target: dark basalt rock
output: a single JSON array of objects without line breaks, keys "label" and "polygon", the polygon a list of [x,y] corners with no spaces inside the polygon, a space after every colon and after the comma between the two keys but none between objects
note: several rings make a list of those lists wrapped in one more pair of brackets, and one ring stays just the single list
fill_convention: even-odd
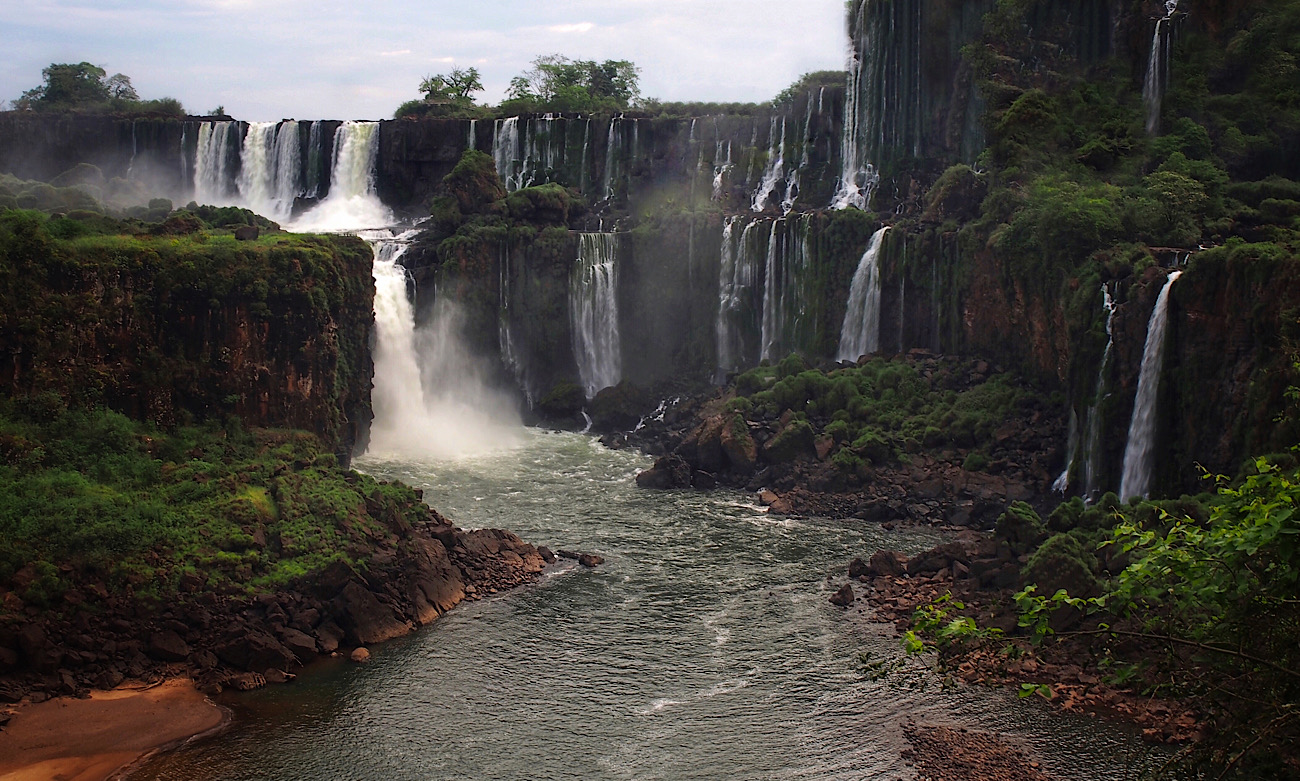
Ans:
[{"label": "dark basalt rock", "polygon": [[851,585],[846,583],[829,598],[831,604],[841,607],[847,607],[852,605],[856,599]]},{"label": "dark basalt rock", "polygon": [[658,459],[653,467],[638,474],[636,479],[638,487],[653,489],[682,489],[692,487],[692,479],[694,471],[689,463],[679,456],[669,455]]}]

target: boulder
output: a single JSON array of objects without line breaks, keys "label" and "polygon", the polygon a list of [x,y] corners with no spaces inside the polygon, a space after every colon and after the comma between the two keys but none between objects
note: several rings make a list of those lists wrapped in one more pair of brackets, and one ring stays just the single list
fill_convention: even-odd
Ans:
[{"label": "boulder", "polygon": [[318,651],[317,641],[303,632],[293,628],[286,627],[279,630],[279,636],[282,643],[295,657],[300,662],[305,664],[316,658]]},{"label": "boulder", "polygon": [[161,632],[156,632],[151,635],[148,650],[148,655],[155,659],[165,662],[181,662],[186,660],[190,654],[190,647],[177,632],[169,629]]},{"label": "boulder", "polygon": [[847,607],[853,604],[855,600],[855,596],[853,591],[851,585],[847,583],[832,595],[829,600],[831,604],[842,607]]},{"label": "boulder", "polygon": [[360,645],[378,643],[408,634],[411,627],[397,617],[391,608],[380,602],[376,595],[355,581],[346,584],[332,603],[335,618],[345,631],[349,640]]},{"label": "boulder", "polygon": [[968,557],[964,548],[958,543],[945,543],[918,554],[910,559],[906,566],[907,574],[914,575],[927,574],[949,569],[954,561],[968,562]]},{"label": "boulder", "polygon": [[604,558],[598,555],[587,553],[578,556],[578,561],[580,565],[589,568],[593,568],[605,562]]},{"label": "boulder", "polygon": [[297,664],[296,656],[278,641],[266,633],[254,630],[242,634],[238,634],[214,650],[216,654],[223,662],[235,668],[259,673],[269,669],[288,669]]},{"label": "boulder", "polygon": [[243,225],[235,228],[234,233],[234,238],[239,241],[250,241],[258,239],[260,235],[260,230],[257,226],[251,225]]},{"label": "boulder", "polygon": [[908,561],[900,552],[888,550],[880,550],[871,556],[868,566],[869,573],[876,576],[897,577],[908,571]]},{"label": "boulder", "polygon": [[653,410],[653,405],[644,392],[629,382],[625,381],[615,386],[600,390],[591,401],[590,412],[592,419],[592,430],[599,433],[607,433],[615,431],[631,431],[639,424],[644,414]]},{"label": "boulder", "polygon": [[848,574],[850,578],[855,579],[870,575],[870,569],[866,563],[860,558],[855,558],[850,563],[848,569]]},{"label": "boulder", "polygon": [[636,480],[639,487],[649,489],[665,490],[670,489],[683,489],[692,487],[693,469],[684,459],[676,455],[668,455],[657,460],[653,467],[638,474]]},{"label": "boulder", "polygon": [[357,664],[365,664],[372,660],[371,654],[367,648],[363,647],[359,647],[354,649],[349,656],[350,661]]}]

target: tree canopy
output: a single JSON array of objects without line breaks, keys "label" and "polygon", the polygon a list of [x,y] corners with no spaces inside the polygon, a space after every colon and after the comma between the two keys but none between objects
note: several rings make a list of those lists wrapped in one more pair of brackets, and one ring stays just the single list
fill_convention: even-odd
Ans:
[{"label": "tree canopy", "polygon": [[608,60],[599,63],[587,60],[571,60],[559,54],[538,56],[532,63],[532,68],[511,80],[507,99],[502,105],[503,109],[527,111],[546,110],[588,113],[592,112],[625,110],[640,99],[639,68],[628,60]]},{"label": "tree canopy", "polygon": [[459,107],[468,107],[474,105],[473,93],[484,91],[478,69],[471,67],[467,69],[454,68],[449,74],[426,76],[419,88],[425,95],[425,102],[448,104]]},{"label": "tree canopy", "polygon": [[44,84],[24,92],[14,103],[14,109],[22,111],[60,112],[89,112],[152,113],[174,115],[182,114],[184,110],[180,102],[170,98],[142,101],[127,75],[119,73],[109,76],[104,68],[87,62],[55,64],[42,69]]}]

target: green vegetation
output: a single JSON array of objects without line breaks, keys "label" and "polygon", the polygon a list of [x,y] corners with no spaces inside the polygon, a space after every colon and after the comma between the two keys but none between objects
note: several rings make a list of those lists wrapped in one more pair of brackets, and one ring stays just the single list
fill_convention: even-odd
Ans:
[{"label": "green vegetation", "polygon": [[806,73],[788,87],[778,93],[772,101],[772,105],[779,109],[789,109],[799,98],[824,88],[845,88],[847,76],[844,70],[826,70]]},{"label": "green vegetation", "polygon": [[603,62],[572,60],[558,54],[539,56],[532,63],[532,68],[511,80],[507,98],[498,109],[509,114],[548,111],[590,113],[610,113],[626,110],[640,98],[639,70],[632,62],[624,60],[607,60]]},{"label": "green vegetation", "polygon": [[380,528],[366,508],[383,496],[412,512],[422,508],[412,491],[401,484],[381,485],[368,477],[340,469],[326,445],[306,432],[245,429],[237,419],[164,431],[100,408],[71,408],[54,392],[0,400],[0,495],[7,497],[0,509],[0,584],[8,584],[27,604],[59,610],[66,590],[99,586],[162,599],[174,594],[184,576],[197,576],[205,589],[234,594],[277,589],[334,561],[344,561],[363,572],[368,562],[357,553]]},{"label": "green vegetation", "polygon": [[420,91],[425,94],[423,100],[407,102],[401,105],[394,114],[395,119],[424,116],[449,117],[475,117],[482,113],[472,96],[484,89],[477,68],[471,67],[467,69],[455,68],[448,74],[426,76],[420,85]]},{"label": "green vegetation", "polygon": [[43,84],[25,92],[12,105],[18,111],[105,113],[136,115],[182,116],[185,112],[180,102],[172,98],[141,100],[128,77],[120,73],[109,76],[103,68],[87,62],[74,64],[52,64],[42,70]]},{"label": "green vegetation", "polygon": [[[736,377],[736,390],[745,403],[732,406],[752,420],[773,421],[793,414],[801,424],[784,428],[778,449],[768,456],[796,453],[817,434],[833,437],[837,446],[831,458],[849,471],[863,463],[884,464],[922,448],[952,448],[970,450],[991,443],[995,431],[1032,402],[1031,394],[1007,374],[999,374],[970,387],[963,365],[948,361],[939,370],[922,374],[912,362],[878,358],[859,366],[823,371],[809,370],[799,356],[793,354],[776,366],[762,366]],[[985,454],[971,453],[966,457],[967,469],[985,469],[990,463]]]}]

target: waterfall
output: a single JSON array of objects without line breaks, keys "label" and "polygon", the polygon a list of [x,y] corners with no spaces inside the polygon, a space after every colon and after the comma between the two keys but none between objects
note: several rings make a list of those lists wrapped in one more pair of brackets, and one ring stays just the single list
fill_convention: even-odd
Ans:
[{"label": "waterfall", "polygon": [[855,361],[863,355],[879,351],[881,282],[879,255],[888,226],[881,228],[873,235],[853,277],[836,359],[843,361]]},{"label": "waterfall", "polygon": [[735,228],[742,218],[733,215],[724,221],[719,282],[719,308],[716,322],[718,375],[723,381],[728,373],[740,367],[745,360],[743,328],[747,323],[753,296],[752,292],[757,276],[757,253],[752,250],[752,236],[760,222],[752,222],[744,226],[738,237]]},{"label": "waterfall", "polygon": [[1085,421],[1087,429],[1084,445],[1084,495],[1086,502],[1095,502],[1100,493],[1101,453],[1101,406],[1106,397],[1106,380],[1112,356],[1114,343],[1113,330],[1114,315],[1117,308],[1108,285],[1102,284],[1103,303],[1106,313],[1106,324],[1107,342],[1098,370],[1093,399]]},{"label": "waterfall", "polygon": [[429,322],[417,327],[416,312],[408,293],[409,274],[399,262],[415,230],[394,239],[390,234],[365,236],[375,249],[373,272],[375,287],[374,381],[372,399],[374,413],[369,452],[378,455],[396,455],[406,458],[447,458],[490,451],[514,444],[517,424],[510,401],[492,389],[483,381],[481,367],[465,350],[459,337],[460,325],[453,307],[436,299]]},{"label": "waterfall", "polygon": [[237,182],[242,204],[257,213],[282,222],[290,216],[295,198],[300,195],[298,183],[301,166],[301,152],[297,122],[288,121],[281,123],[250,123],[242,147],[240,175]]},{"label": "waterfall", "polygon": [[612,200],[616,194],[616,173],[620,159],[620,153],[623,145],[621,127],[622,117],[611,118],[608,134],[605,159],[605,165],[603,191],[605,200]]},{"label": "waterfall", "polygon": [[784,180],[785,176],[784,152],[786,137],[786,121],[782,117],[780,121],[780,134],[777,133],[777,117],[771,119],[769,156],[767,166],[753,197],[752,209],[755,213],[764,211],[778,183]]},{"label": "waterfall", "polygon": [[1149,55],[1143,90],[1143,100],[1146,111],[1146,129],[1148,134],[1155,135],[1158,131],[1164,92],[1168,82],[1168,64],[1171,44],[1170,25],[1178,6],[1178,0],[1165,0],[1166,15],[1156,22]]},{"label": "waterfall", "polygon": [[760,339],[760,360],[773,360],[782,356],[777,355],[779,342],[784,326],[783,296],[784,288],[783,270],[778,263],[780,244],[779,229],[781,220],[773,220],[768,241],[765,266]]},{"label": "waterfall", "polygon": [[800,193],[802,173],[810,163],[810,151],[812,136],[813,102],[811,91],[807,97],[806,115],[802,134],[799,140],[801,155],[799,163],[790,172],[786,180],[786,193],[781,205],[783,214],[789,215],[793,210]]},{"label": "waterfall", "polygon": [[477,150],[477,119],[471,119],[469,122],[467,141],[467,150]]},{"label": "waterfall", "polygon": [[313,121],[310,126],[304,195],[309,198],[316,198],[320,196],[322,181],[322,168],[324,159],[322,122],[318,121]]},{"label": "waterfall", "polygon": [[613,233],[582,233],[580,237],[578,256],[572,272],[570,288],[570,315],[572,327],[574,353],[580,377],[588,398],[594,397],[600,390],[617,384],[621,379],[622,365],[617,298],[617,256],[618,235]]},{"label": "waterfall", "polygon": [[357,230],[387,225],[393,221],[393,216],[377,197],[374,171],[378,158],[380,135],[380,124],[376,122],[356,122],[348,121],[339,127],[334,136],[334,156],[328,196],[312,210],[304,214],[293,226],[297,231],[340,230]]},{"label": "waterfall", "polygon": [[866,87],[866,66],[867,54],[878,42],[874,40],[874,34],[865,31],[875,29],[868,26],[866,20],[867,2],[860,2],[855,25],[851,24],[851,34],[854,29],[863,30],[865,47],[853,46],[847,66],[847,79],[841,149],[841,173],[831,205],[832,209],[856,208],[866,210],[879,179],[874,165],[865,159],[866,130],[863,113],[872,107],[863,105],[862,94]]},{"label": "waterfall", "polygon": [[496,120],[494,127],[493,146],[493,155],[497,171],[508,191],[517,189],[517,183],[519,144],[519,117],[511,117],[503,119]]},{"label": "waterfall", "polygon": [[723,143],[720,139],[716,145],[714,160],[714,175],[712,191],[712,201],[721,201],[724,194],[723,190],[726,176],[734,167],[732,160],[732,145],[730,141]]},{"label": "waterfall", "polygon": [[1144,349],[1137,392],[1124,457],[1120,496],[1124,502],[1136,497],[1147,498],[1154,469],[1154,452],[1157,418],[1157,398],[1163,362],[1169,298],[1172,286],[1182,275],[1182,271],[1174,271],[1169,276],[1158,297],[1148,325],[1147,337]]},{"label": "waterfall", "polygon": [[231,130],[237,127],[234,121],[203,122],[199,129],[195,155],[194,180],[195,198],[199,203],[222,205],[229,203],[229,181],[233,168],[230,164]]},{"label": "waterfall", "polygon": [[1063,495],[1068,491],[1070,484],[1070,475],[1075,462],[1075,454],[1078,443],[1078,419],[1076,413],[1071,409],[1068,426],[1067,451],[1067,463],[1064,469],[1052,485],[1052,490]]}]

